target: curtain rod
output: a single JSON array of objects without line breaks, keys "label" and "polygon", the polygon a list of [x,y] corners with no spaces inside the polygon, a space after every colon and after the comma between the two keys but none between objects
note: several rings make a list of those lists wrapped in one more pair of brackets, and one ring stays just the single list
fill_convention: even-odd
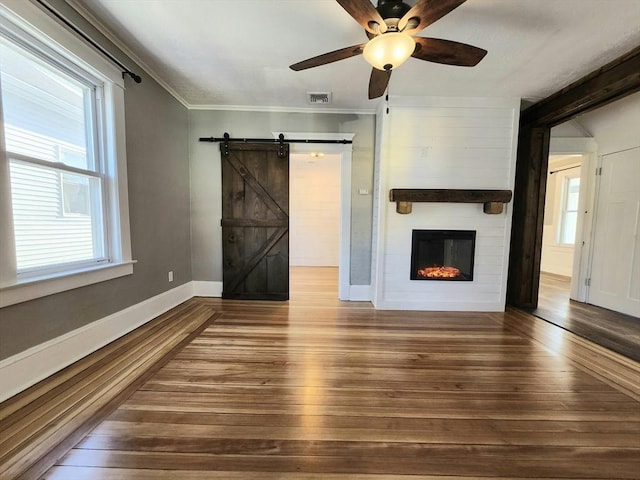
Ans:
[{"label": "curtain rod", "polygon": [[141,77],[129,69],[116,58],[85,33],[59,13],[42,0],[37,0],[39,4],[82,38],[106,57],[122,69],[122,76],[128,75],[137,83],[141,83]]},{"label": "curtain rod", "polygon": [[551,171],[550,170],[549,174],[553,174],[559,172],[560,172],[577,168],[578,168],[582,165],[576,165],[574,166],[568,167]]}]

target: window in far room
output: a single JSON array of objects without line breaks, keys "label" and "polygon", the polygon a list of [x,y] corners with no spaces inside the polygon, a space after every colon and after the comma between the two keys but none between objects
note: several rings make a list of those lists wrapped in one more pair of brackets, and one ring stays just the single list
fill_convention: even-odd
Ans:
[{"label": "window in far room", "polygon": [[560,223],[558,233],[558,244],[573,245],[575,242],[578,211],[578,205],[580,185],[580,178],[578,173],[573,175],[568,175],[563,178],[562,195],[562,200],[560,216]]}]

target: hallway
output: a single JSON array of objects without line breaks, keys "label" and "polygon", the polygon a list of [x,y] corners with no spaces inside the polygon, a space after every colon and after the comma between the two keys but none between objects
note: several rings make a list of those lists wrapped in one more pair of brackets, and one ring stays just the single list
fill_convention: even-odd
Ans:
[{"label": "hallway", "polygon": [[574,301],[569,299],[570,284],[571,278],[563,276],[541,272],[538,308],[532,312],[536,316],[634,360],[640,361],[640,319],[588,304]]}]

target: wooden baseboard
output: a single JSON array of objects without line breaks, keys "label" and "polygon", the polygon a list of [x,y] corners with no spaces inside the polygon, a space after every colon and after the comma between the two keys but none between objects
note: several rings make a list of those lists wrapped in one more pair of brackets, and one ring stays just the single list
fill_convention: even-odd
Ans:
[{"label": "wooden baseboard", "polygon": [[84,357],[189,299],[193,296],[191,283],[187,283],[162,293],[137,304],[108,316],[8,358],[0,361],[0,377],[2,381],[0,388],[0,402],[8,399]]},{"label": "wooden baseboard", "polygon": [[222,295],[223,286],[222,282],[216,281],[192,281],[193,289],[193,296],[198,297],[221,297]]},{"label": "wooden baseboard", "polygon": [[371,301],[372,297],[372,289],[371,285],[350,285],[349,298],[344,300],[355,301]]},{"label": "wooden baseboard", "polygon": [[37,479],[96,425],[174,355],[181,348],[193,339],[218,316],[212,309],[193,300],[189,300],[53,375],[1,404],[0,409],[0,429],[3,433],[0,443],[0,478]]}]

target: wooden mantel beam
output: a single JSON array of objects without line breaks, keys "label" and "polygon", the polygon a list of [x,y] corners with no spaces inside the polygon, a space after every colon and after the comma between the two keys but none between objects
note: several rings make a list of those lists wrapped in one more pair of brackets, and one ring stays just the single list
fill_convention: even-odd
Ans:
[{"label": "wooden mantel beam", "polygon": [[391,189],[389,195],[390,201],[396,202],[396,213],[407,214],[412,212],[412,202],[435,202],[458,203],[480,203],[484,204],[484,213],[491,214],[498,214],[503,212],[503,204],[511,201],[512,193],[510,190],[486,190],[464,189]]}]

